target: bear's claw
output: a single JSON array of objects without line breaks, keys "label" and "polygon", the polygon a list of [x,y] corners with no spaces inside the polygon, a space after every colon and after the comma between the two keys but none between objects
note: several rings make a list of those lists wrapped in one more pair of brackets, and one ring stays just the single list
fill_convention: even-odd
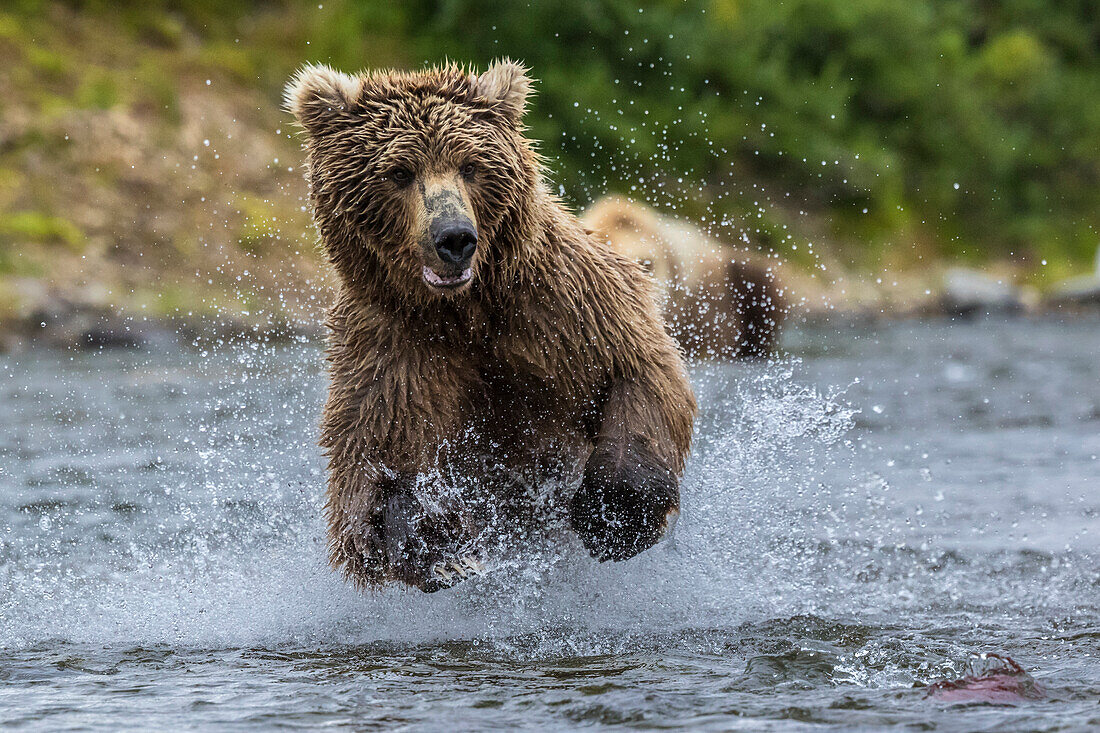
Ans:
[{"label": "bear's claw", "polygon": [[464,555],[453,559],[436,561],[429,566],[428,577],[421,582],[416,584],[421,590],[431,593],[448,588],[464,580],[485,574],[487,569],[484,563],[479,557],[472,555]]},{"label": "bear's claw", "polygon": [[452,561],[438,561],[432,564],[431,571],[433,577],[449,583],[455,573],[463,580],[471,576],[482,576],[486,571],[484,564],[474,556],[464,556]]}]

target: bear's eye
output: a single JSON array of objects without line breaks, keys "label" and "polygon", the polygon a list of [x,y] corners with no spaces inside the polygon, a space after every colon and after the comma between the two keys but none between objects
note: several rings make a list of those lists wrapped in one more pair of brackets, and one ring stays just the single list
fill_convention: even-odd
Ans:
[{"label": "bear's eye", "polygon": [[388,175],[391,180],[396,184],[401,187],[407,186],[413,179],[413,173],[407,168],[399,167],[392,170]]},{"label": "bear's eye", "polygon": [[475,163],[469,162],[460,167],[460,172],[463,177],[469,179],[473,178],[477,171],[477,167]]}]

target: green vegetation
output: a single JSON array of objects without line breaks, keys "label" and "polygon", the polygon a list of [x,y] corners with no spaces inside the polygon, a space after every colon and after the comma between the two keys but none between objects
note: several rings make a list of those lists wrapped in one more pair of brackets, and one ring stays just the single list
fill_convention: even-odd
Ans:
[{"label": "green vegetation", "polygon": [[[581,200],[610,186],[630,193],[639,180],[654,202],[685,195],[706,201],[715,215],[734,214],[752,222],[759,207],[772,232],[785,223],[797,238],[821,235],[842,246],[845,259],[878,266],[884,248],[931,242],[931,256],[979,259],[1088,261],[1100,242],[1100,16],[1091,2],[939,0],[786,0],[582,2],[455,1],[410,3],[392,28],[417,40],[414,53],[427,57],[450,56],[483,61],[503,53],[527,60],[542,80],[535,125],[551,156],[559,156],[571,196]],[[818,221],[802,225],[799,209]],[[708,188],[700,195],[689,190],[701,181]],[[681,174],[690,185],[671,186]]]},{"label": "green vegetation", "polygon": [[324,61],[343,69],[385,66],[415,67],[452,58],[478,66],[505,55],[525,61],[539,81],[529,121],[569,199],[579,205],[614,190],[707,220],[721,235],[741,237],[803,264],[820,260],[854,273],[914,269],[945,261],[981,262],[1040,281],[1088,268],[1100,237],[1100,18],[1087,0],[909,0],[601,0],[409,0],[399,3],[352,0],[145,0],[141,2],[17,0],[0,13],[0,137],[0,275],[48,270],[71,255],[73,272],[119,273],[116,292],[170,289],[181,308],[188,288],[212,287],[246,304],[254,295],[234,293],[241,269],[278,271],[266,285],[291,290],[319,272],[290,122],[278,107],[284,80],[305,61]]},{"label": "green vegetation", "polygon": [[45,244],[62,244],[74,249],[79,249],[83,242],[82,234],[76,226],[62,218],[35,211],[17,211],[0,216],[0,246],[4,246],[13,241],[22,240]]}]

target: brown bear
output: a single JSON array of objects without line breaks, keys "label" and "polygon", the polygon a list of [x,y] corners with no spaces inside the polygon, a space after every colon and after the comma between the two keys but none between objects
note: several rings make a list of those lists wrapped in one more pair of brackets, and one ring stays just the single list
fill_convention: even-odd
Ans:
[{"label": "brown bear", "polygon": [[303,68],[287,86],[286,103],[305,131],[311,202],[321,242],[339,278],[338,292],[328,317],[331,389],[323,413],[321,443],[329,459],[327,514],[331,564],[362,588],[398,580],[426,591],[438,591],[481,569],[484,527],[513,524],[516,537],[525,535],[523,523],[554,515],[536,511],[547,485],[560,487],[558,506],[587,549],[600,560],[626,560],[660,540],[678,513],[680,477],[691,440],[696,406],[679,347],[664,327],[646,271],[589,235],[549,190],[541,160],[524,134],[523,116],[531,84],[523,66],[503,60],[479,75],[452,65],[414,72],[380,71],[349,76],[321,65]]},{"label": "brown bear", "polygon": [[661,303],[672,333],[691,357],[759,358],[771,355],[776,350],[779,331],[786,310],[785,289],[776,276],[778,263],[756,253],[730,247],[709,236],[691,224],[660,215],[652,209],[611,195],[598,201],[582,216],[582,224],[606,239],[615,251],[640,262],[650,270],[661,289]]}]

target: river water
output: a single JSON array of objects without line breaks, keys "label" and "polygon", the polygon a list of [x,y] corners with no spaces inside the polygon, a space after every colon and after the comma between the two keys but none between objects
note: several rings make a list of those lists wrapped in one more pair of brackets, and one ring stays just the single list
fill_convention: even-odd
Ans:
[{"label": "river water", "polygon": [[[325,568],[322,513],[323,462],[315,443],[325,380],[316,344],[248,344],[90,353],[46,351],[0,356],[0,725],[54,730],[319,728],[475,729],[613,727],[782,730],[838,727],[992,730],[1086,729],[1100,724],[1100,322],[991,321],[804,328],[786,334],[787,358],[767,365],[696,365],[692,373],[703,410],[683,487],[683,512],[672,539],[626,564],[598,565],[566,534],[550,549],[433,596],[399,590],[360,596]],[[1033,677],[1040,693],[1006,703],[956,702],[929,694],[929,683],[957,677],[984,652],[1008,655]]]}]

